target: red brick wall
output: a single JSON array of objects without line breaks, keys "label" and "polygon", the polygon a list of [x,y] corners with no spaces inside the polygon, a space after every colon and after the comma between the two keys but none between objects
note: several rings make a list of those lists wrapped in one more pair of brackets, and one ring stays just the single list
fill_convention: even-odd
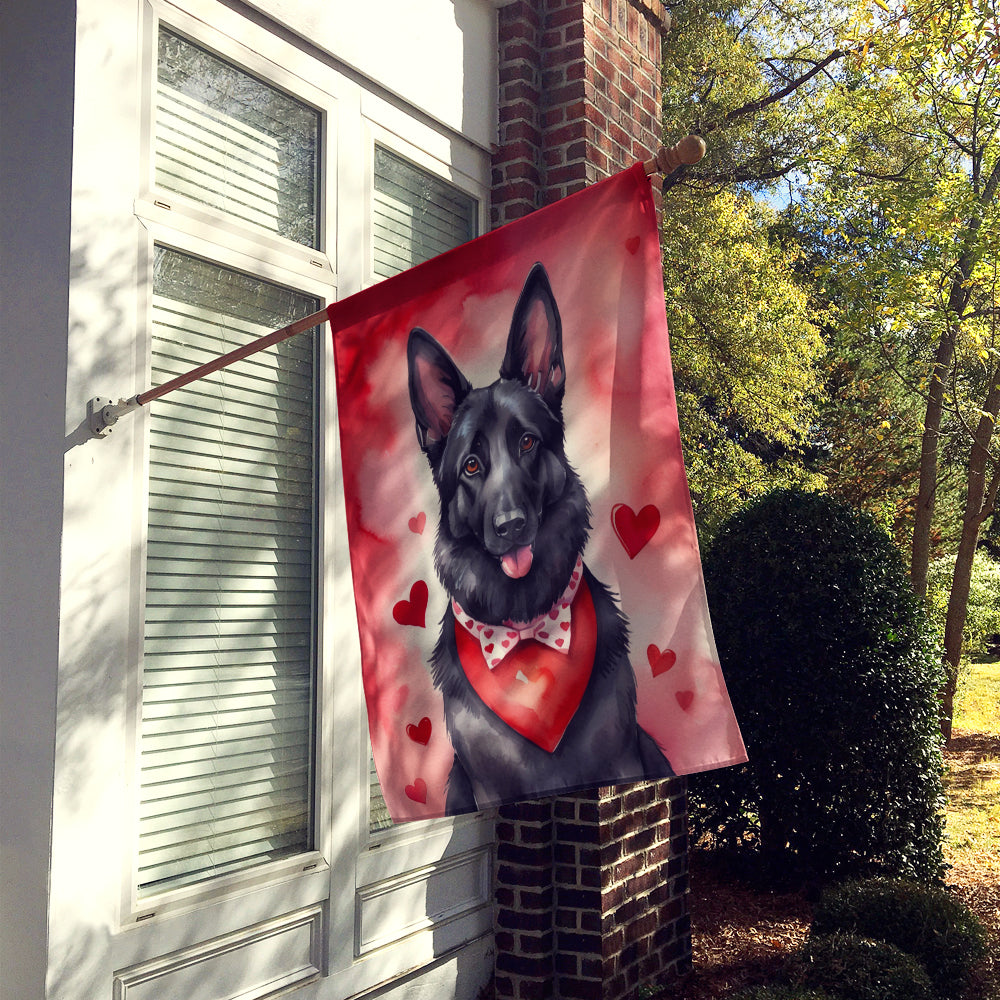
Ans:
[{"label": "red brick wall", "polygon": [[497,824],[497,861],[495,887],[495,983],[497,998],[612,1000],[631,996],[640,985],[674,978],[690,969],[691,949],[688,909],[686,784],[682,779],[599,789],[581,795],[521,803],[501,809]]},{"label": "red brick wall", "polygon": [[494,897],[495,988],[497,998],[522,998],[526,1000],[549,1000],[557,995],[554,988],[555,898],[553,855],[553,799],[544,799],[500,808],[496,825],[496,854]]},{"label": "red brick wall", "polygon": [[[613,1000],[630,996],[638,986],[681,974],[690,967],[690,927],[687,909],[687,830],[686,783],[681,779],[591,790],[580,795],[522,803],[499,810],[495,889],[496,992],[497,998]],[[492,221],[499,226],[651,155],[659,144],[659,67],[662,36],[667,18],[661,0],[515,0],[499,9],[499,135],[493,162]]]},{"label": "red brick wall", "polygon": [[498,144],[493,160],[493,225],[503,224],[651,155],[660,143],[659,72],[662,30],[667,17],[661,0],[515,0],[499,10],[499,69],[500,103]]}]

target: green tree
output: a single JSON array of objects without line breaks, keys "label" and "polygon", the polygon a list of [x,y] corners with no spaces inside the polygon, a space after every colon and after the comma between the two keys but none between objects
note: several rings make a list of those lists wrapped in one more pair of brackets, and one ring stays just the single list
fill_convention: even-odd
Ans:
[{"label": "green tree", "polygon": [[918,473],[916,442],[919,438],[920,420],[918,401],[901,389],[895,376],[874,358],[855,348],[834,340],[826,383],[827,394],[820,408],[816,431],[825,444],[824,455],[818,466],[825,479],[830,493],[871,514],[900,546],[905,546],[911,531],[914,506],[913,501]]},{"label": "green tree", "polygon": [[[919,386],[925,370],[926,346],[918,336],[898,336],[878,320],[885,292],[851,276],[840,281],[840,261],[865,251],[836,229],[844,220],[829,218],[821,196],[803,196],[785,210],[781,221],[803,250],[798,265],[801,274],[814,276],[810,289],[813,312],[823,317],[822,332],[828,351],[824,388],[813,432],[816,471],[822,476],[830,493],[873,515],[904,551],[911,544],[919,468],[920,440],[925,403]],[[959,455],[954,445],[958,438],[953,432],[945,440],[938,484],[939,530],[934,540],[937,547],[954,548],[957,531],[949,526],[958,522]]]},{"label": "green tree", "polygon": [[824,345],[805,290],[808,283],[796,270],[797,246],[778,229],[776,210],[755,196],[794,172],[803,160],[802,131],[814,131],[815,90],[824,74],[844,53],[830,47],[829,5],[821,3],[761,4],[712,0],[707,3],[684,2],[672,6],[674,22],[665,48],[663,118],[667,135],[682,135],[691,130],[710,138],[709,153],[696,168],[678,170],[665,182],[669,192],[663,218],[665,281],[682,432],[699,529],[707,537],[737,506],[775,486],[817,481],[807,462],[823,375]]},{"label": "green tree", "polygon": [[724,192],[713,196],[676,192],[663,224],[666,288],[678,406],[690,483],[700,530],[707,536],[741,504],[775,486],[812,481],[801,458],[815,415],[815,402],[822,374],[823,343],[807,309],[808,301],[796,278],[789,249],[771,238],[774,212],[747,196]]},{"label": "green tree", "polygon": [[944,628],[945,661],[949,672],[943,695],[942,728],[948,735],[973,563],[982,527],[992,517],[1000,476],[993,438],[1000,401],[1000,344],[997,340],[997,276],[1000,227],[1000,27],[995,0],[919,0],[896,6],[878,1],[854,27],[864,53],[842,83],[825,94],[835,132],[822,144],[812,170],[810,198],[820,205],[840,246],[817,276],[830,274],[853,302],[867,305],[843,317],[877,345],[882,356],[923,399],[918,485],[913,524],[910,571],[914,589],[924,595],[936,528],[935,517],[946,440],[965,454],[955,567]]},{"label": "green tree", "polygon": [[747,764],[692,779],[693,821],[723,843],[752,850],[776,872],[818,876],[882,872],[936,880],[942,874],[942,773],[936,695],[942,670],[923,604],[911,589],[899,551],[871,519],[830,496],[778,490],[741,510],[718,532],[705,556],[705,586],[715,614],[716,640],[750,758]]},{"label": "green tree", "polygon": [[682,169],[667,179],[667,188],[679,183],[710,190],[732,189],[734,185],[753,191],[772,190],[779,181],[789,180],[810,161],[813,146],[826,131],[823,121],[826,110],[819,97],[829,84],[832,73],[849,52],[840,42],[851,20],[850,5],[826,0],[685,0],[671,5],[672,29],[664,42],[663,123],[667,136],[693,131],[709,140],[708,154],[694,169]]},{"label": "green tree", "polygon": [[[963,639],[963,653],[969,656],[982,655],[988,651],[993,636],[1000,634],[1000,563],[988,554],[985,548],[981,547],[976,554],[973,567]],[[928,577],[928,604],[935,619],[940,622],[945,621],[955,563],[954,556],[945,556],[931,561]]]},{"label": "green tree", "polygon": [[[767,242],[799,276],[791,282],[810,295],[806,316],[823,331],[829,351],[825,390],[807,427],[806,409],[788,406],[788,434],[741,425],[725,410],[729,387],[752,371],[722,338],[712,344],[706,335],[729,301],[722,287],[690,330],[675,322],[676,332],[688,338],[677,353],[696,479],[713,485],[695,498],[721,512],[755,491],[745,486],[817,475],[850,501],[873,511],[901,538],[909,521],[910,575],[916,592],[925,594],[930,556],[956,552],[943,633],[948,679],[943,692],[942,728],[948,733],[973,561],[982,534],[990,531],[1000,478],[994,431],[1000,404],[997,275],[1000,264],[1000,0],[761,0],[753,5],[732,0],[685,1],[672,5],[675,24],[665,50],[664,125],[668,137],[696,130],[710,141],[708,154],[697,167],[680,169],[668,179],[667,246],[675,197],[701,198],[687,243],[714,269],[724,250],[700,250],[715,240],[712,200],[724,193],[791,202],[782,229],[760,218]],[[787,227],[798,228],[812,268],[807,272],[787,241]],[[687,277],[668,259],[667,278]]]}]

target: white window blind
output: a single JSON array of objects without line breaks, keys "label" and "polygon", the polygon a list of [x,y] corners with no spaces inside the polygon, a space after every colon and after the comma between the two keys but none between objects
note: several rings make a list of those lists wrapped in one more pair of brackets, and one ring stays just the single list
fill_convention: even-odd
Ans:
[{"label": "white window blind", "polygon": [[[156,401],[150,408],[149,507],[140,753],[141,791],[138,861],[140,895],[184,885],[312,848],[315,568],[315,331],[297,336]],[[154,385],[317,309],[316,299],[166,248],[155,248],[151,379]]]},{"label": "white window blind", "polygon": [[159,189],[177,193],[244,222],[308,246],[317,247],[317,182],[320,116],[317,111],[161,26],[160,32],[155,115],[155,183]]},{"label": "white window blind", "polygon": [[463,243],[477,235],[477,201],[458,188],[419,168],[380,146],[376,146],[373,217],[375,273],[382,278],[389,277]]},{"label": "white window blind", "polygon": [[[316,331],[286,341],[158,400],[150,407],[149,486],[140,751],[140,799],[137,880],[140,897],[243,869],[312,848],[314,701],[315,697]],[[161,25],[158,40],[153,153],[157,192],[180,194],[216,215],[314,247],[319,237],[319,112]],[[155,385],[318,309],[314,297],[158,245],[154,258],[151,384]]]},{"label": "white window blind", "polygon": [[[381,278],[387,278],[474,238],[478,229],[478,212],[476,200],[458,188],[417,167],[383,147],[376,145],[374,162],[373,249],[374,273]],[[392,825],[371,757],[369,763],[369,825],[372,833]]]}]

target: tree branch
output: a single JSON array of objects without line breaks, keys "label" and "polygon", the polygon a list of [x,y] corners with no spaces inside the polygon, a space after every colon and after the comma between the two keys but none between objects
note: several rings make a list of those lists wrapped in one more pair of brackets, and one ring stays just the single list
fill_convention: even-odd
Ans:
[{"label": "tree branch", "polygon": [[[891,174],[884,174],[859,168],[854,168],[853,173],[858,176],[874,180],[892,182],[910,183],[911,179],[908,173],[902,171]],[[910,162],[904,170],[907,170],[916,160]]]},{"label": "tree branch", "polygon": [[823,71],[831,64],[847,55],[847,50],[835,49],[819,62],[814,65],[809,71],[794,79],[787,85],[779,90],[728,112],[719,122],[706,126],[702,126],[700,134],[707,134],[739,118],[754,114],[775,103],[780,101]]},{"label": "tree branch", "polygon": [[[782,178],[801,165],[797,159],[782,165],[773,166],[767,169],[755,169],[747,165],[737,166],[730,170],[718,171],[710,173],[699,171],[693,180],[706,187],[717,187],[721,190],[733,184],[762,183]],[[688,174],[688,165],[682,165],[664,178],[661,189],[664,194],[683,181]]]}]

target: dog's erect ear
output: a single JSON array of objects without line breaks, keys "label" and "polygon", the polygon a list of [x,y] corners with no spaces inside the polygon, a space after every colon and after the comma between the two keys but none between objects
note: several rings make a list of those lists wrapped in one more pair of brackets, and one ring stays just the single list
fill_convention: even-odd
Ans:
[{"label": "dog's erect ear", "polygon": [[562,345],[561,320],[546,270],[541,263],[536,263],[529,273],[514,310],[505,356],[500,372],[501,378],[518,380],[538,392],[549,406],[557,413],[560,409],[565,386],[565,367]]},{"label": "dog's erect ear", "polygon": [[450,430],[455,411],[471,389],[471,385],[459,370],[443,347],[421,327],[411,329],[407,348],[409,389],[411,404],[416,420],[417,437],[422,449],[426,451],[446,438]]}]

